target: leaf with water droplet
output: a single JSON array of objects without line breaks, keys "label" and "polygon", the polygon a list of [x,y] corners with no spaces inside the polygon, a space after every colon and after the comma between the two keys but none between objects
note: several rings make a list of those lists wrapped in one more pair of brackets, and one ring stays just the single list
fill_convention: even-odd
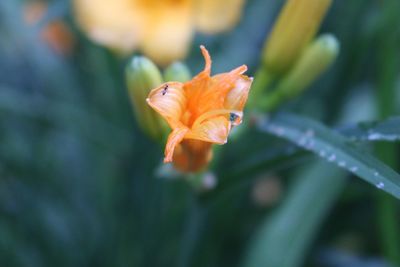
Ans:
[{"label": "leaf with water droplet", "polygon": [[[356,145],[343,135],[334,130],[332,130],[318,122],[311,119],[292,114],[278,114],[266,120],[258,122],[259,130],[276,135],[270,128],[271,123],[276,127],[282,128],[285,132],[284,138],[303,147],[298,140],[306,138],[308,142],[313,141],[313,146],[308,149],[326,160],[336,164],[339,167],[350,171],[355,175],[374,185],[400,199],[400,175],[385,164],[366,151]],[[382,129],[384,124],[374,124],[375,129]],[[309,136],[310,128],[314,132],[313,136]],[[395,126],[392,119],[389,125]],[[400,123],[395,127],[400,127]]]},{"label": "leaf with water droplet", "polygon": [[398,116],[396,117],[392,117],[388,119],[382,121],[366,122],[360,123],[340,129],[340,132],[344,135],[354,140],[365,141],[381,141],[400,142],[400,117]]}]

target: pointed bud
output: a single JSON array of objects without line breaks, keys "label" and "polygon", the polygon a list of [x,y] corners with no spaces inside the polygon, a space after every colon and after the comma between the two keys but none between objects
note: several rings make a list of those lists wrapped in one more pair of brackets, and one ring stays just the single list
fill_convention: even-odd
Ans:
[{"label": "pointed bud", "polygon": [[160,71],[154,63],[145,57],[139,56],[134,56],[126,68],[126,80],[130,98],[132,103],[136,119],[139,125],[144,132],[155,140],[162,141],[166,134],[168,134],[168,130],[166,125],[157,113],[146,104],[146,99],[150,91],[163,83],[163,80]]},{"label": "pointed bud", "polygon": [[281,75],[288,71],[297,59],[303,50],[314,37],[320,26],[321,22],[332,2],[332,0],[287,0],[275,24],[263,51],[263,62],[270,72],[276,75]]},{"label": "pointed bud", "polygon": [[184,82],[189,81],[192,77],[189,69],[184,63],[180,62],[175,62],[167,67],[164,72],[164,80],[167,81],[171,81]]},{"label": "pointed bud", "polygon": [[308,45],[296,63],[287,75],[283,77],[277,86],[275,92],[263,102],[262,106],[268,110],[275,108],[280,103],[284,100],[298,95],[320,76],[324,71],[328,69],[337,57],[339,53],[340,47],[339,43],[335,36],[328,34],[324,34]]}]

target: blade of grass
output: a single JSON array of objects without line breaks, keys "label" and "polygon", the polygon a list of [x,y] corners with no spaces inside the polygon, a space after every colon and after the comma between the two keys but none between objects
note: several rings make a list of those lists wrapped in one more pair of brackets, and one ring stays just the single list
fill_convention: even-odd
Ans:
[{"label": "blade of grass", "polygon": [[328,128],[316,121],[303,117],[291,114],[279,114],[267,120],[260,121],[258,126],[260,130],[286,139],[318,155],[331,163],[336,163],[338,167],[345,169],[351,172],[355,175],[396,197],[400,199],[400,175],[370,154],[356,146],[342,135]]},{"label": "blade of grass", "polygon": [[360,123],[354,126],[346,127],[339,130],[345,136],[352,140],[363,141],[388,141],[392,142],[396,141],[400,141],[400,117],[391,117],[382,121],[366,122]]}]

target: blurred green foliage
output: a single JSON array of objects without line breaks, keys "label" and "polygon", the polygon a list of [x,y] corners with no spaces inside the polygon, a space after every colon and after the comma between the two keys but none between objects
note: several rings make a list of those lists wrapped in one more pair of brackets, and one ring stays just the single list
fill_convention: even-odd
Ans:
[{"label": "blurred green foliage", "polygon": [[[153,142],[140,131],[134,118],[124,79],[124,67],[128,61],[90,42],[75,26],[69,1],[51,0],[48,14],[37,25],[27,26],[22,19],[24,1],[0,1],[0,266],[196,266],[200,267],[241,266],[386,266],[400,264],[393,249],[399,244],[399,202],[387,194],[389,206],[376,196],[377,189],[332,165],[318,163],[316,157],[277,137],[253,130],[219,148],[212,170],[219,180],[216,190],[199,195],[183,180],[160,179],[156,174],[161,162],[163,148]],[[335,1],[322,27],[322,31],[334,33],[341,44],[341,53],[336,64],[301,96],[282,106],[281,110],[294,112],[334,127],[400,115],[400,21],[398,0],[354,0],[350,1]],[[253,75],[257,67],[262,47],[283,1],[248,0],[241,23],[233,31],[217,36],[197,35],[187,62],[194,74],[204,65],[197,46],[205,44],[213,57],[214,74],[246,63]],[[70,55],[56,54],[40,37],[41,28],[54,19],[65,21],[74,35],[75,45]],[[399,173],[400,168],[398,143],[379,147],[376,155]],[[280,188],[276,201],[262,201],[255,192],[265,180],[273,180]],[[260,264],[252,265],[251,254],[256,259],[261,258]],[[372,146],[362,142],[363,147],[372,152]]]}]

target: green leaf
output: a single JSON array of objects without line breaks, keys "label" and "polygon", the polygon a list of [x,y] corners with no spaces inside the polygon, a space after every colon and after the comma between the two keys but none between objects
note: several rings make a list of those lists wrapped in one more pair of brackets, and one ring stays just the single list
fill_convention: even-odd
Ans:
[{"label": "green leaf", "polygon": [[279,114],[267,120],[259,122],[259,130],[267,132],[279,136],[297,144],[305,149],[313,152],[331,163],[336,163],[338,167],[348,170],[354,174],[397,198],[400,198],[400,175],[366,151],[358,147],[348,139],[342,135],[311,119],[291,114]]},{"label": "green leaf", "polygon": [[344,128],[339,131],[345,135],[352,140],[363,141],[388,141],[392,142],[396,141],[400,141],[400,117],[391,117],[391,118],[381,121],[370,122],[360,123],[355,126],[349,127]]},{"label": "green leaf", "polygon": [[344,187],[346,177],[345,172],[324,162],[317,162],[307,166],[304,171],[294,177],[294,183],[285,199],[272,216],[268,215],[255,234],[246,256],[243,267],[257,267],[261,266],[276,267],[294,267],[301,266],[307,251],[317,231],[318,227]]}]

